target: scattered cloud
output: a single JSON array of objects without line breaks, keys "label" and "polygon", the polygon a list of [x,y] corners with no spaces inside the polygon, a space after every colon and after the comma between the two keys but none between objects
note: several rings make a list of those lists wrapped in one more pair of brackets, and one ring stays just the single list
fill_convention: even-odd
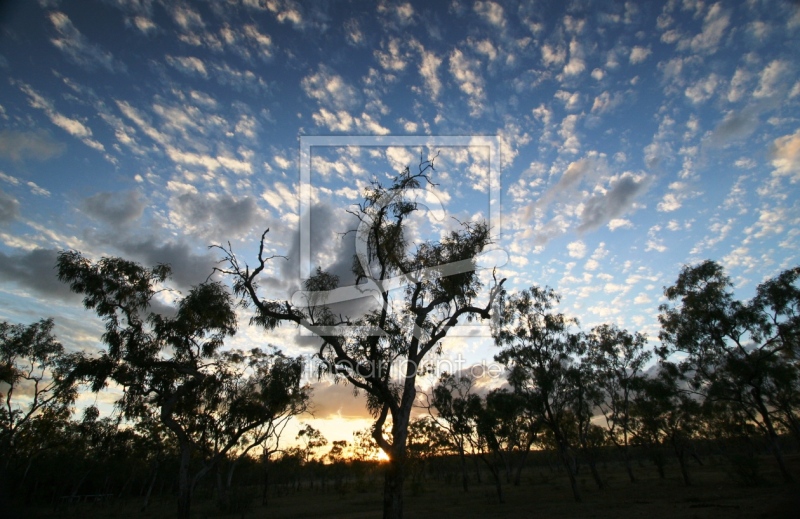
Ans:
[{"label": "scattered cloud", "polygon": [[146,201],[139,191],[118,192],[120,193],[104,192],[95,194],[83,200],[82,208],[85,213],[116,228],[129,226],[141,217],[146,206]]},{"label": "scattered cloud", "polygon": [[29,160],[47,160],[57,157],[63,153],[65,149],[65,144],[56,140],[47,132],[41,130],[32,132],[24,132],[9,130],[2,130],[0,133],[0,157],[10,159],[14,161]]},{"label": "scattered cloud", "polygon": [[52,43],[70,59],[74,62],[90,70],[99,66],[110,72],[125,72],[126,68],[124,64],[116,60],[110,52],[104,50],[98,46],[90,43],[78,30],[63,12],[54,11],[49,14],[50,21],[59,35],[51,39]]},{"label": "scattered cloud", "polygon": [[585,204],[580,217],[581,222],[577,229],[580,233],[596,229],[619,217],[632,208],[637,197],[647,190],[650,183],[649,179],[646,175],[627,172],[616,178],[605,192],[592,196]]}]

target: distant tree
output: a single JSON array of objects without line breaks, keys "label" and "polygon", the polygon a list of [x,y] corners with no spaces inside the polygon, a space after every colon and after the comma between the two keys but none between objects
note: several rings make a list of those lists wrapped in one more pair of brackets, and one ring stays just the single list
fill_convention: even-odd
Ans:
[{"label": "distant tree", "polygon": [[550,288],[533,287],[503,298],[495,334],[495,343],[503,349],[494,358],[505,365],[508,371],[507,377],[515,392],[523,397],[527,403],[537,414],[541,422],[552,434],[556,449],[569,477],[574,499],[580,502],[581,496],[577,481],[574,448],[570,441],[568,430],[574,419],[570,407],[573,398],[574,388],[570,373],[576,356],[580,354],[582,346],[579,335],[569,330],[577,321],[553,310],[560,297]]},{"label": "distant tree", "polygon": [[593,478],[597,486],[601,490],[605,488],[605,483],[597,469],[597,459],[602,448],[607,444],[605,430],[592,422],[595,415],[596,403],[601,397],[602,393],[597,383],[596,373],[591,363],[583,362],[578,365],[572,366],[566,374],[573,392],[569,407],[574,417],[574,442],[578,447],[579,453],[589,466]]},{"label": "distant tree", "polygon": [[473,380],[466,376],[458,376],[448,373],[443,373],[433,390],[427,406],[428,411],[435,421],[435,423],[447,433],[448,440],[459,457],[461,472],[462,487],[464,492],[469,492],[468,475],[466,458],[469,447],[475,443],[473,437],[476,432],[475,417],[472,410],[477,403],[472,401],[479,399],[478,395],[472,394]]},{"label": "distant tree", "polygon": [[[690,393],[681,390],[677,371],[669,364],[660,369],[656,377],[643,379],[639,381],[632,395],[629,411],[632,431],[640,441],[658,451],[664,445],[671,446],[678,460],[685,486],[692,484],[687,465],[688,457],[694,453],[692,442],[701,427],[702,403]],[[663,461],[657,453],[656,460],[660,475],[664,478],[663,469]]]},{"label": "distant tree", "polygon": [[408,446],[408,452],[412,485],[412,491],[415,495],[421,493],[423,489],[426,473],[430,468],[430,464],[436,459],[446,454],[448,447],[448,439],[445,432],[436,424],[430,416],[422,416],[412,420],[409,425]]},{"label": "distant tree", "polygon": [[586,361],[594,367],[595,381],[599,390],[595,403],[601,411],[605,419],[609,439],[621,452],[630,481],[635,482],[630,456],[630,448],[632,429],[630,414],[631,400],[637,383],[642,377],[642,370],[653,354],[652,350],[646,349],[647,341],[646,337],[639,333],[632,334],[613,325],[603,325],[593,328],[585,337]]},{"label": "distant tree", "polygon": [[[220,351],[224,339],[235,333],[236,317],[230,295],[220,283],[210,282],[195,287],[178,302],[175,316],[167,317],[152,310],[152,300],[161,290],[171,271],[167,265],[160,265],[149,269],[122,258],[103,258],[94,263],[73,250],[59,254],[57,264],[59,279],[69,284],[72,291],[84,295],[84,306],[93,310],[105,321],[106,331],[102,339],[108,348],[96,356],[79,358],[71,376],[89,383],[96,392],[112,381],[123,388],[123,395],[115,404],[127,418],[136,419],[149,413],[148,408],[158,408],[160,420],[178,440],[180,454],[178,518],[189,518],[193,486],[217,463],[238,447],[247,434],[290,410],[307,395],[300,385],[301,365],[299,360],[286,358],[278,352],[266,353],[256,349],[249,352]],[[202,466],[190,474],[193,454],[199,454]]]},{"label": "distant tree", "polygon": [[[233,277],[235,293],[256,307],[253,322],[269,329],[286,320],[308,327],[323,340],[318,353],[328,373],[343,379],[367,394],[368,407],[375,419],[372,437],[389,458],[385,473],[383,518],[396,519],[403,515],[403,485],[406,473],[408,428],[412,409],[417,399],[416,379],[427,355],[438,350],[449,329],[462,319],[489,318],[494,299],[501,289],[504,280],[493,284],[482,302],[478,303],[482,284],[476,272],[475,259],[490,242],[490,230],[485,222],[463,223],[461,229],[447,233],[439,242],[426,241],[409,252],[409,221],[419,209],[415,198],[419,190],[432,185],[433,161],[422,161],[416,174],[407,168],[387,187],[376,181],[364,192],[364,200],[351,213],[360,221],[355,236],[358,244],[353,266],[356,282],[373,291],[380,300],[379,306],[358,319],[338,318],[322,298],[309,297],[305,308],[294,307],[291,303],[265,299],[258,291],[258,278],[270,258],[264,256],[264,234],[262,238],[257,265],[253,270],[239,263],[230,248],[224,250],[229,268],[221,270]],[[338,278],[319,269],[303,286],[309,292],[334,290],[338,284]],[[389,290],[398,280],[407,285],[400,301],[394,299]],[[385,423],[391,423],[391,440],[383,431]],[[349,331],[339,331],[338,324],[350,324]]]},{"label": "distant tree", "polygon": [[[48,424],[68,419],[71,414],[71,407],[77,395],[77,389],[66,377],[71,365],[71,359],[53,333],[54,323],[52,319],[44,319],[29,325],[14,325],[0,321],[0,397],[3,401],[0,411],[0,447],[5,468],[22,453],[30,460],[51,443],[43,436],[37,435],[35,431],[41,432]],[[24,440],[20,436],[30,436]]]},{"label": "distant tree", "polygon": [[800,290],[797,285],[800,267],[790,269],[759,285],[755,297],[749,301],[734,300],[731,281],[721,266],[711,260],[696,265],[683,267],[674,285],[665,289],[665,294],[670,303],[661,306],[659,319],[662,327],[660,356],[664,359],[676,353],[685,356],[676,365],[688,378],[692,390],[712,401],[724,401],[734,405],[761,429],[786,481],[794,481],[782,453],[776,417],[781,412],[790,424],[792,415],[797,416],[790,397],[787,408],[780,406],[780,385],[788,379],[795,381],[795,375],[788,375],[797,365],[800,331]]}]

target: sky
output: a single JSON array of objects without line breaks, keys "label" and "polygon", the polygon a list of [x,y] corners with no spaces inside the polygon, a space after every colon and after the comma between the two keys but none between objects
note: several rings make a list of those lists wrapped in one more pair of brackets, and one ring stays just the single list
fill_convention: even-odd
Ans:
[{"label": "sky", "polygon": [[[462,222],[489,219],[508,289],[550,285],[563,296],[559,310],[578,318],[584,330],[606,322],[658,339],[658,307],[682,266],[711,258],[723,264],[741,298],[750,297],[758,283],[799,262],[800,237],[800,4],[788,0],[627,2],[376,2],[87,0],[79,2],[13,0],[0,3],[0,320],[22,324],[53,316],[59,339],[70,349],[96,350],[103,327],[56,278],[54,266],[58,251],[76,249],[90,257],[120,256],[148,265],[171,263],[175,291],[206,281],[222,255],[209,245],[230,245],[242,261],[254,262],[259,237],[267,227],[266,251],[272,255],[262,287],[269,298],[289,299],[301,285],[301,273],[318,266],[336,272],[346,285],[354,247],[350,210],[373,179],[385,183],[400,170],[434,157],[433,186],[419,196],[426,209],[410,225],[414,241],[436,239]],[[351,439],[350,430],[366,427],[371,421],[350,387],[311,380],[315,388],[315,416],[303,418],[332,439]],[[279,345],[286,353],[310,355],[316,342],[288,325],[270,333],[247,326],[245,314],[232,347]],[[464,366],[491,362],[496,350],[484,333],[467,331],[445,341],[441,360],[463,359]],[[83,397],[82,404],[114,400],[109,394]]]}]

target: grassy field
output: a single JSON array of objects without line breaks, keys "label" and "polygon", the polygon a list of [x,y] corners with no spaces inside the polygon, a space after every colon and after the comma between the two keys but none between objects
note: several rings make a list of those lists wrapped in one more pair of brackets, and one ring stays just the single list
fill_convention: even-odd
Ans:
[{"label": "grassy field", "polygon": [[[457,484],[449,485],[427,480],[415,496],[409,483],[406,490],[406,517],[424,519],[460,518],[602,518],[643,517],[650,519],[683,517],[698,518],[800,518],[800,484],[782,484],[771,458],[761,459],[762,479],[758,485],[746,486],[736,482],[728,465],[721,462],[692,467],[694,486],[685,488],[675,464],[667,466],[667,479],[659,479],[653,466],[635,467],[639,481],[631,484],[620,468],[610,468],[602,472],[607,477],[608,489],[598,491],[586,470],[580,474],[583,503],[573,501],[566,477],[544,468],[530,467],[520,486],[504,485],[505,503],[499,505],[493,486],[487,482],[472,485],[469,493],[464,493]],[[211,500],[198,499],[193,505],[193,516],[199,518],[230,517],[284,519],[327,518],[375,518],[381,515],[381,481],[376,478],[366,484],[348,486],[345,491],[324,493],[308,489],[272,496],[269,506],[259,506],[255,488],[240,501],[254,503],[243,512],[222,514]],[[175,501],[167,498],[154,502],[146,514],[139,513],[140,500],[121,500],[99,504],[80,503],[56,510],[46,507],[17,511],[20,517],[141,518],[175,517]],[[800,474],[800,455],[789,457],[793,474]]]}]

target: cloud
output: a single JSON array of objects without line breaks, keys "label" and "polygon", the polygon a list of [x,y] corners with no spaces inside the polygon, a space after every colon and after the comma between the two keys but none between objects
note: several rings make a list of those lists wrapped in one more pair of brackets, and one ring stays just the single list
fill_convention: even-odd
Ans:
[{"label": "cloud", "polygon": [[1,190],[0,191],[0,225],[7,225],[19,217],[19,203],[17,199]]},{"label": "cloud", "polygon": [[469,58],[459,49],[454,49],[449,56],[449,69],[451,74],[459,85],[459,89],[468,96],[468,103],[471,109],[469,114],[475,117],[479,115],[484,111],[483,102],[485,98],[485,83],[480,71],[480,64],[478,60],[473,60]]},{"label": "cloud", "polygon": [[787,86],[784,81],[788,75],[790,68],[786,62],[781,60],[774,60],[768,65],[762,71],[759,77],[759,85],[753,93],[753,98],[767,98],[772,97],[781,92],[786,90]]},{"label": "cloud", "polygon": [[581,216],[581,222],[577,230],[583,232],[593,230],[620,216],[630,209],[638,196],[646,190],[649,184],[649,178],[645,175],[636,175],[627,171],[612,183],[609,190],[602,194],[592,196],[585,204]]},{"label": "cloud", "polygon": [[60,282],[57,277],[57,273],[55,269],[58,251],[54,249],[35,249],[29,252],[9,255],[0,252],[0,280],[13,283],[25,289],[30,289],[40,295],[48,298],[57,297],[64,300],[76,297],[65,283]]},{"label": "cloud", "polygon": [[181,290],[187,290],[191,287],[205,281],[212,272],[217,263],[215,255],[209,252],[198,254],[196,244],[183,241],[165,242],[162,238],[154,236],[136,239],[138,238],[122,234],[103,238],[107,243],[111,243],[122,252],[122,256],[147,266],[151,266],[159,264],[169,264],[172,268],[172,278]]},{"label": "cloud", "polygon": [[251,197],[236,198],[229,195],[219,195],[208,193],[187,192],[174,197],[170,202],[170,219],[185,232],[200,237],[205,240],[210,241],[234,240],[248,233],[258,221],[265,227],[271,227],[259,217],[260,212],[255,199]]},{"label": "cloud", "polygon": [[686,88],[685,94],[693,103],[698,104],[705,102],[712,97],[720,83],[720,79],[718,75],[714,73],[710,73],[707,77],[697,81],[692,85]]},{"label": "cloud", "polygon": [[773,172],[773,176],[789,176],[792,182],[796,182],[800,181],[800,129],[793,134],[783,136],[774,140],[771,151],[772,164],[775,169]]},{"label": "cloud", "polygon": [[718,46],[730,22],[730,16],[728,12],[722,8],[722,4],[719,1],[711,6],[704,20],[702,32],[698,34],[691,40],[690,47],[695,52],[699,52],[712,53],[716,52]]},{"label": "cloud", "polygon": [[64,144],[52,138],[49,133],[44,131],[28,132],[21,132],[10,130],[0,131],[0,157],[7,158],[17,162],[25,159],[46,160],[56,157],[62,154],[65,149]]},{"label": "cloud", "polygon": [[759,122],[757,108],[750,106],[740,111],[730,111],[714,130],[710,138],[711,143],[717,145],[724,145],[733,140],[743,139],[751,135],[757,129]]},{"label": "cloud", "polygon": [[189,75],[198,74],[204,77],[208,77],[208,72],[204,62],[199,58],[190,56],[188,57],[174,57],[167,54],[166,59],[168,64],[169,64],[181,72]]},{"label": "cloud", "polygon": [[372,417],[367,410],[365,394],[361,391],[358,395],[354,394],[354,386],[341,383],[337,384],[326,380],[310,384],[313,392],[313,413],[315,418],[320,419],[340,418],[349,419],[366,419]]},{"label": "cloud", "polygon": [[572,242],[567,245],[568,253],[570,257],[580,259],[586,255],[587,249],[586,245],[583,241],[579,240],[578,241]]},{"label": "cloud", "polygon": [[537,201],[530,205],[526,211],[526,219],[531,218],[533,214],[537,209],[546,207],[555,199],[561,197],[563,193],[573,192],[576,187],[586,178],[594,174],[599,165],[595,159],[589,158],[584,158],[577,161],[571,162],[564,171],[556,184],[541,196]]},{"label": "cloud", "polygon": [[92,138],[93,135],[91,129],[84,125],[81,121],[67,117],[56,111],[53,103],[39,94],[28,85],[19,81],[19,89],[29,97],[29,103],[31,107],[41,110],[45,113],[54,125],[58,126],[71,135],[79,139],[88,146],[99,151],[104,151],[105,149],[103,145]]},{"label": "cloud", "polygon": [[638,64],[644,62],[651,53],[651,51],[648,47],[635,46],[631,51],[629,56],[629,60],[631,64]]},{"label": "cloud", "polygon": [[109,192],[101,192],[84,199],[82,203],[82,208],[85,213],[116,228],[128,226],[141,217],[147,202],[139,191],[128,191],[115,193]]},{"label": "cloud", "polygon": [[506,22],[503,7],[497,3],[492,1],[477,1],[474,5],[475,12],[482,18],[490,24],[500,29],[505,28]]},{"label": "cloud", "polygon": [[49,13],[49,18],[58,33],[58,37],[51,39],[53,44],[75,63],[91,70],[98,66],[104,68],[110,72],[125,72],[126,68],[124,64],[116,60],[111,53],[103,50],[99,47],[90,43],[76,28],[65,14],[57,11]]},{"label": "cloud", "polygon": [[361,97],[357,89],[348,83],[342,76],[335,73],[331,68],[324,64],[320,64],[316,72],[305,77],[301,80],[301,85],[306,95],[315,100],[323,107],[332,108],[336,110],[347,110],[353,108],[359,104]]},{"label": "cloud", "polygon": [[281,23],[290,23],[296,28],[301,29],[305,27],[304,15],[302,6],[297,2],[293,0],[271,0],[266,2],[266,6],[274,15],[277,21]]}]

